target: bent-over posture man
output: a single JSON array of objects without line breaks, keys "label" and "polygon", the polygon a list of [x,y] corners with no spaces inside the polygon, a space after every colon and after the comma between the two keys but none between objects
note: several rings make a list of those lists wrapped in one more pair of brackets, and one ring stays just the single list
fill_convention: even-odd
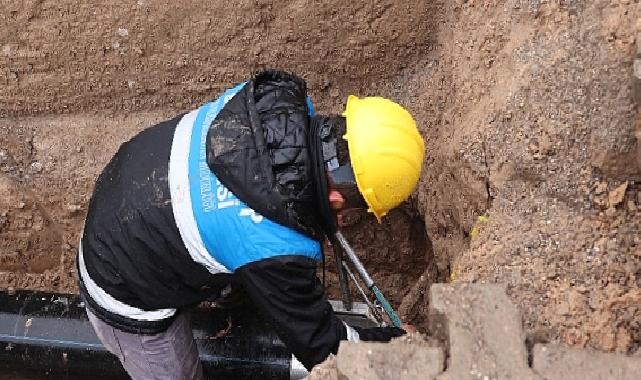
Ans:
[{"label": "bent-over posture man", "polygon": [[359,329],[342,323],[334,314],[316,274],[317,263],[322,257],[320,241],[335,229],[336,212],[346,208],[367,207],[379,220],[391,209],[407,199],[417,184],[423,159],[423,142],[409,113],[397,104],[379,97],[361,98],[349,96],[343,116],[316,116],[303,79],[281,71],[266,71],[231,89],[197,109],[147,129],[123,144],[99,177],[89,207],[77,259],[79,284],[91,322],[105,347],[119,358],[132,379],[203,379],[202,370],[187,311],[203,300],[224,297],[231,289],[243,291],[301,363],[309,369],[337,351],[340,340],[388,340],[405,332],[400,328]]}]

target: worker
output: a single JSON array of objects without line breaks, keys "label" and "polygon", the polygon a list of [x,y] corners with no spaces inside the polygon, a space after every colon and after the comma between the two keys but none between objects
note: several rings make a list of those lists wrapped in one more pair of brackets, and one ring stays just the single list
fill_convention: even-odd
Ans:
[{"label": "worker", "polygon": [[336,351],[340,341],[387,341],[406,332],[394,327],[361,328],[349,326],[335,316],[316,273],[318,261],[322,259],[321,241],[336,228],[336,214],[348,208],[365,207],[379,219],[409,197],[418,182],[425,148],[411,115],[399,105],[385,98],[349,96],[342,116],[316,116],[303,79],[283,71],[265,71],[234,87],[195,110],[150,127],[123,144],[99,176],[88,209],[76,261],[80,288],[90,322],[107,349],[117,356],[132,379],[203,379],[202,368],[191,328],[188,310],[205,300],[221,300],[239,292],[269,321],[280,338],[308,370]]}]

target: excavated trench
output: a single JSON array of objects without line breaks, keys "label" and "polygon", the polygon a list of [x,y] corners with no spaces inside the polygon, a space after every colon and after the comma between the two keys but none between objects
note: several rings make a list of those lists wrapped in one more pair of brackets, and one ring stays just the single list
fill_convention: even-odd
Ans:
[{"label": "excavated trench", "polygon": [[[397,75],[425,63],[438,50],[436,29],[443,10],[441,2],[324,3],[311,8],[300,2],[280,1],[248,2],[239,7],[218,6],[214,16],[211,4],[198,1],[178,13],[169,2],[89,8],[68,1],[15,4],[0,12],[7,23],[3,53],[8,59],[0,63],[0,68],[10,72],[0,103],[0,136],[2,143],[0,154],[0,288],[31,289],[63,293],[76,293],[73,260],[83,218],[96,176],[120,144],[141,129],[202,103],[230,84],[245,79],[249,73],[264,67],[283,67],[304,77],[319,112],[339,113],[348,94],[389,96],[412,108],[406,93],[392,90],[388,84],[398,82]],[[391,213],[380,226],[371,216],[352,214],[344,232],[387,297],[406,319],[423,328],[423,296],[429,284],[449,279],[449,258],[434,258],[431,239],[426,233],[420,190],[409,203]],[[338,298],[331,253],[327,263],[327,279],[330,296]],[[60,36],[46,44],[34,28],[56,27]],[[211,23],[218,20],[242,20],[242,25],[224,22],[215,28]],[[422,115],[413,109],[421,128],[425,127]],[[83,28],[81,19],[95,24],[92,28]],[[21,38],[12,37],[20,30],[27,30]],[[423,131],[429,141],[433,136],[429,129]],[[164,32],[151,38],[151,31]],[[42,56],[50,57],[47,62],[37,59]],[[248,53],[246,44],[254,46]]]},{"label": "excavated trench", "polygon": [[[345,224],[342,228],[345,235],[363,263],[390,302],[398,311],[402,319],[415,325],[424,333],[427,328],[426,313],[423,313],[427,301],[424,296],[430,284],[437,282],[446,282],[449,278],[449,262],[438,263],[434,255],[431,241],[426,231],[424,221],[412,200],[394,210],[379,223],[370,215],[363,211],[354,211],[345,218]],[[341,299],[335,267],[334,256],[330,246],[325,246],[328,294],[332,299]],[[362,299],[354,286],[350,286],[354,300]],[[447,269],[439,271],[439,267]]]},{"label": "excavated trench", "polygon": [[[440,2],[329,2],[309,7],[304,1],[255,1],[232,6],[195,1],[190,7],[176,9],[172,2],[114,2],[112,6],[79,6],[73,0],[15,3],[0,11],[0,17],[7,25],[0,33],[0,47],[6,60],[0,61],[0,82],[4,87],[0,99],[0,288],[10,291],[24,289],[60,293],[77,293],[73,262],[79,233],[95,178],[120,144],[144,128],[204,102],[229,85],[245,79],[253,71],[268,67],[286,68],[303,76],[308,82],[311,96],[319,109],[326,113],[340,113],[346,95],[386,95],[412,107],[405,95],[389,89],[398,74],[422,62],[436,51],[436,22],[442,10]],[[393,212],[380,224],[364,212],[348,215],[344,233],[380,287],[403,318],[426,333],[427,292],[431,283],[449,280],[450,259],[433,257],[432,241],[427,233],[420,191],[411,200]],[[331,254],[327,251],[327,286],[331,298],[340,299]],[[12,380],[38,378],[6,373]],[[55,29],[54,39],[37,31]],[[412,109],[423,128],[422,116]],[[431,140],[430,130],[421,130]]]}]

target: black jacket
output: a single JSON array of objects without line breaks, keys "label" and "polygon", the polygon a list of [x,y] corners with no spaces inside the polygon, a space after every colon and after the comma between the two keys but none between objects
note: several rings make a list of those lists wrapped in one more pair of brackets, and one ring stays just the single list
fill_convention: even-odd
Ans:
[{"label": "black jacket", "polygon": [[[122,146],[99,177],[90,203],[81,242],[83,263],[78,260],[79,273],[84,270],[88,277],[79,276],[80,289],[90,307],[99,318],[122,330],[138,333],[152,333],[164,330],[173,320],[172,316],[154,320],[134,319],[111,310],[88,290],[88,280],[118,302],[143,310],[182,309],[218,295],[230,284],[243,289],[258,308],[271,322],[281,338],[303,364],[309,368],[337,351],[339,341],[347,338],[346,327],[334,314],[316,275],[316,260],[295,254],[267,258],[248,263],[228,273],[212,273],[191,258],[176,223],[169,186],[169,162],[173,136],[178,124],[186,116],[182,115],[143,131]],[[283,72],[269,71],[260,74],[246,83],[226,104],[212,123],[206,138],[207,164],[224,185],[242,201],[265,217],[317,240],[323,236],[318,194],[309,146],[309,121],[305,82],[294,76]]]}]

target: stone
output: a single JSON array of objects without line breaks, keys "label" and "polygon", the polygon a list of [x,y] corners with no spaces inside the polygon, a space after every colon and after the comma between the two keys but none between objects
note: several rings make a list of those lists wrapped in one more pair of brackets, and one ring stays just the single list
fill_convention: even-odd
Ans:
[{"label": "stone", "polygon": [[[307,377],[303,378],[306,380],[338,380],[338,375],[336,367],[336,359],[335,355],[331,354],[324,362],[319,364],[314,367]],[[293,376],[290,371],[290,378],[294,379],[297,378],[295,374]]]},{"label": "stone", "polygon": [[629,200],[626,204],[627,210],[630,212],[635,212],[637,208],[637,207],[633,200]]},{"label": "stone", "polygon": [[118,28],[116,34],[117,32],[117,35],[124,38],[124,37],[128,37],[129,33],[128,29],[124,28]]},{"label": "stone", "polygon": [[446,372],[436,379],[442,380],[489,379],[540,379],[528,366],[524,334],[519,311],[506,295],[505,285],[493,284],[459,284],[455,285],[435,284],[430,289],[430,306],[429,315],[431,332],[442,340],[449,341],[449,359]]},{"label": "stone", "polygon": [[622,380],[638,379],[641,372],[641,360],[637,357],[606,353],[602,353],[593,351],[548,344],[536,344],[533,351],[533,368],[541,377],[547,380],[609,380],[613,379]]},{"label": "stone", "polygon": [[415,344],[393,344],[366,342],[342,342],[336,356],[336,363],[339,379],[352,380],[366,379],[371,380],[397,379],[414,380],[427,380],[434,379],[443,369],[445,359],[443,349],[436,347],[428,347]]},{"label": "stone", "polygon": [[608,186],[606,182],[598,182],[595,188],[595,194],[599,195],[604,193],[607,189],[607,185]]},{"label": "stone", "polygon": [[43,168],[43,164],[37,160],[30,165],[30,170],[34,173],[38,173],[42,172]]},{"label": "stone", "polygon": [[624,199],[628,184],[627,180],[626,182],[617,187],[608,194],[608,197],[609,207],[614,207],[621,203]]}]

